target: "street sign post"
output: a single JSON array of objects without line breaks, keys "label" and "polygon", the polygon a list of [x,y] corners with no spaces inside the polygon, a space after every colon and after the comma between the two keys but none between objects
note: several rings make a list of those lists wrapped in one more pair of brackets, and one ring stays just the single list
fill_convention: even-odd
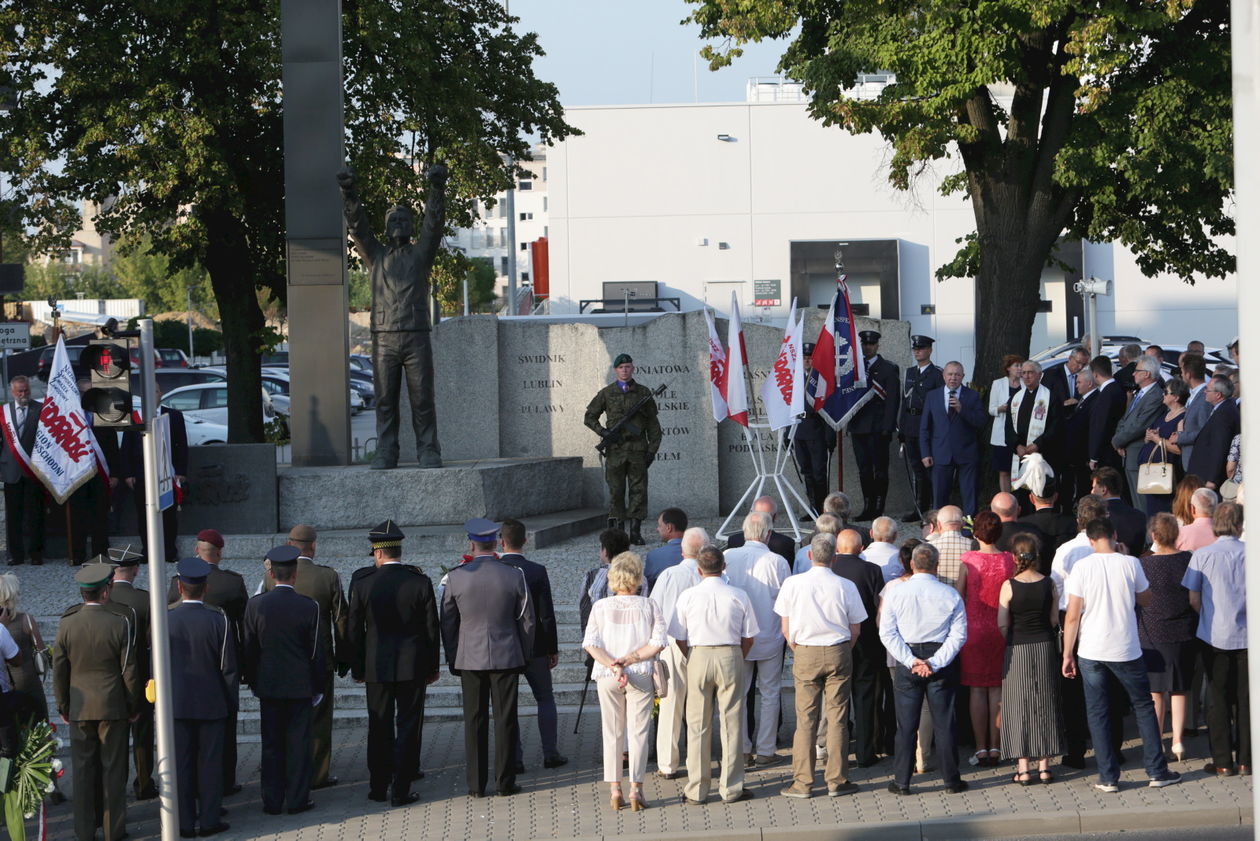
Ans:
[{"label": "street sign post", "polygon": [[15,350],[27,350],[30,346],[30,323],[21,321],[0,322],[0,348]]}]

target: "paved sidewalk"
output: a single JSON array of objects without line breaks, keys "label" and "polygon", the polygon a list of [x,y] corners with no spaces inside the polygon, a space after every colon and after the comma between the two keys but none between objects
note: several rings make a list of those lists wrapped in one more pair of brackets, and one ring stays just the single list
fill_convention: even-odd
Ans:
[{"label": "paved sidewalk", "polygon": [[[713,794],[707,806],[682,805],[682,780],[663,781],[650,774],[644,789],[652,807],[642,812],[612,812],[601,780],[599,711],[589,709],[576,736],[571,715],[561,717],[561,748],[571,762],[561,769],[543,770],[534,719],[524,719],[527,771],[519,780],[525,791],[513,797],[475,800],[466,796],[461,723],[441,722],[425,725],[422,762],[427,777],[414,785],[422,800],[406,808],[392,808],[366,800],[365,729],[346,729],[335,733],[334,772],[341,780],[337,787],[312,793],[318,808],[298,816],[267,816],[261,812],[258,771],[260,745],[241,744],[239,776],[245,791],[226,800],[231,828],[222,838],[275,838],[287,841],[402,838],[531,841],[535,839],[708,837],[732,840],[781,838],[801,841],[864,838],[885,841],[1075,833],[1119,829],[1225,826],[1251,822],[1251,778],[1210,779],[1201,772],[1206,736],[1190,738],[1188,747],[1197,758],[1182,765],[1183,783],[1162,789],[1147,788],[1140,761],[1140,749],[1131,740],[1120,793],[1108,795],[1093,790],[1094,772],[1053,767],[1059,778],[1052,785],[1027,787],[1011,785],[1009,769],[967,769],[963,774],[973,788],[960,796],[945,793],[938,774],[915,776],[915,795],[903,797],[887,793],[891,760],[851,773],[862,789],[852,797],[827,798],[820,777],[816,790],[825,796],[795,801],[777,795],[790,778],[788,762],[747,775],[756,799],[735,805],[722,804]],[[156,801],[129,804],[128,830],[135,841],[158,836]],[[73,839],[70,803],[50,810],[49,838]]]}]

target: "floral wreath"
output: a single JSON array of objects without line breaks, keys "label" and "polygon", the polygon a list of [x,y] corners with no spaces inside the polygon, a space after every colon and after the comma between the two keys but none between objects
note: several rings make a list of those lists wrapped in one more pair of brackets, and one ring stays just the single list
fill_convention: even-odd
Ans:
[{"label": "floral wreath", "polygon": [[38,839],[44,841],[46,832],[44,797],[54,791],[56,779],[64,774],[63,763],[53,755],[63,744],[54,734],[55,727],[42,719],[22,729],[22,745],[16,757],[10,761],[12,765],[3,794],[5,820],[10,837],[14,841],[26,841],[25,821],[39,814]]}]

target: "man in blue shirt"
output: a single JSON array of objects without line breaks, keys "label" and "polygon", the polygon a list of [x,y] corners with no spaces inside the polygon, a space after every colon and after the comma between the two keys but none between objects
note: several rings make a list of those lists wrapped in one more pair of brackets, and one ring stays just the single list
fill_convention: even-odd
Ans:
[{"label": "man in blue shirt", "polygon": [[661,573],[666,569],[679,563],[682,559],[681,543],[683,535],[688,527],[688,518],[685,511],[672,507],[662,510],[658,517],[657,532],[664,544],[648,552],[644,566],[644,574],[647,580],[649,591],[655,584]]},{"label": "man in blue shirt", "polygon": [[[1182,582],[1189,592],[1191,606],[1200,613],[1197,636],[1202,642],[1209,685],[1210,701],[1207,715],[1212,762],[1204,766],[1205,772],[1219,776],[1249,773],[1251,764],[1247,651],[1247,625],[1245,595],[1245,547],[1240,538],[1243,522],[1242,506],[1229,502],[1221,502],[1212,516],[1215,542],[1194,551]],[[1232,738],[1236,725],[1237,741]]]},{"label": "man in blue shirt", "polygon": [[960,778],[956,746],[955,696],[959,677],[957,657],[968,635],[964,604],[957,591],[935,578],[939,552],[929,544],[921,544],[914,549],[911,561],[912,576],[908,581],[885,588],[880,638],[895,662],[894,686],[897,726],[894,760],[894,779],[887,788],[891,793],[908,795],[920,715],[925,695],[931,710],[938,762],[948,792],[957,793],[967,790],[968,784]]}]

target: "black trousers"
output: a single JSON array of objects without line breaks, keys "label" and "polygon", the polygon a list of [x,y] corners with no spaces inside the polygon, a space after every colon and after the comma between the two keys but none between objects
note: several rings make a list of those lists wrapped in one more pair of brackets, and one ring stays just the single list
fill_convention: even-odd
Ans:
[{"label": "black trousers", "polygon": [[[82,564],[90,558],[105,554],[109,546],[109,514],[111,490],[106,480],[98,474],[73,493],[68,501],[71,511],[71,523],[68,538],[70,558],[73,564]],[[90,539],[91,556],[86,553]]]},{"label": "black trousers", "polygon": [[441,459],[436,427],[433,359],[429,331],[407,332],[372,332],[377,402],[376,413],[378,436],[377,454],[387,462],[396,463],[399,456],[399,429],[400,421],[399,402],[402,398],[402,381],[405,373],[418,461],[424,467],[426,459]]},{"label": "black trousers", "polygon": [[873,646],[858,644],[853,647],[850,708],[854,724],[852,731],[855,739],[854,756],[858,766],[868,766],[875,762],[881,745],[879,705],[879,671],[887,672],[884,657],[884,649],[880,645],[877,657]]},{"label": "black trousers", "polygon": [[[894,780],[900,787],[909,788],[914,763],[920,715],[925,697],[931,711],[938,766],[945,784],[950,785],[958,782],[960,778],[956,746],[955,705],[960,668],[956,657],[952,662],[935,672],[928,679],[917,676],[900,663],[896,664],[893,678],[896,701],[897,727],[896,746],[894,756]],[[927,659],[939,649],[941,643],[918,643],[909,646],[915,657]]]},{"label": "black trousers", "polygon": [[224,731],[223,764],[223,789],[225,793],[231,791],[236,785],[235,773],[237,764],[237,712],[233,710],[225,720]]},{"label": "black trousers", "polygon": [[260,699],[262,753],[261,774],[262,799],[264,810],[272,812],[299,807],[308,801],[311,782],[311,737],[312,707],[310,698],[286,699]]},{"label": "black trousers", "polygon": [[1208,689],[1209,705],[1206,715],[1209,734],[1209,744],[1213,761],[1217,768],[1234,768],[1235,764],[1251,766],[1251,756],[1249,714],[1248,649],[1225,650],[1202,644],[1205,667],[1209,685]]},{"label": "black trousers", "polygon": [[869,484],[871,494],[878,496],[887,496],[889,481],[889,451],[890,437],[880,433],[867,434],[854,432],[851,436],[854,455],[863,489],[865,495]]},{"label": "black trousers", "polygon": [[395,682],[367,682],[367,686],[369,787],[372,794],[383,795],[391,785],[396,798],[407,793],[418,769],[425,698],[425,683],[423,679]]},{"label": "black trousers", "polygon": [[6,514],[6,539],[10,560],[25,562],[29,556],[42,557],[44,547],[45,525],[44,494],[40,483],[23,476],[17,483],[4,483],[4,495]]},{"label": "black trousers", "polygon": [[222,771],[225,719],[208,720],[174,719],[175,757],[179,784],[178,789],[179,827],[181,832],[191,833],[198,827],[208,829],[216,827],[221,823],[220,812],[222,801]]},{"label": "black trousers", "polygon": [[[179,560],[176,542],[178,529],[177,506],[173,505],[162,512],[162,519],[164,543],[164,561],[172,563]],[[137,525],[141,539],[144,553],[148,558],[147,535],[147,523],[145,509],[145,490],[144,483],[138,480],[132,489],[132,497],[137,519]]]},{"label": "black trousers", "polygon": [[[928,469],[923,465],[919,436],[915,435],[905,435],[905,449],[914,481],[914,488],[920,512],[925,514],[932,506],[932,490],[931,481]],[[911,418],[917,422],[918,416]]]},{"label": "black trousers", "polygon": [[132,756],[135,773],[134,790],[138,796],[144,792],[151,792],[155,788],[152,776],[154,765],[155,711],[154,706],[142,698],[138,706],[138,719],[131,724]]},{"label": "black trousers", "polygon": [[75,833],[78,841],[93,841],[97,825],[103,827],[105,841],[116,841],[125,835],[128,722],[124,719],[72,721],[69,728],[73,775],[73,804]]},{"label": "black trousers", "polygon": [[488,780],[488,768],[489,708],[493,701],[495,725],[495,777],[497,791],[507,791],[515,785],[514,747],[519,739],[519,723],[517,709],[519,671],[482,671],[462,670],[461,675],[465,729],[466,777],[469,791],[483,793]]},{"label": "black trousers", "polygon": [[[793,440],[794,455],[803,480],[807,486],[823,490],[824,496],[828,485],[829,465],[829,453],[826,440],[819,438],[809,438],[803,439],[799,437]],[[812,498],[810,504],[817,504]]]}]

